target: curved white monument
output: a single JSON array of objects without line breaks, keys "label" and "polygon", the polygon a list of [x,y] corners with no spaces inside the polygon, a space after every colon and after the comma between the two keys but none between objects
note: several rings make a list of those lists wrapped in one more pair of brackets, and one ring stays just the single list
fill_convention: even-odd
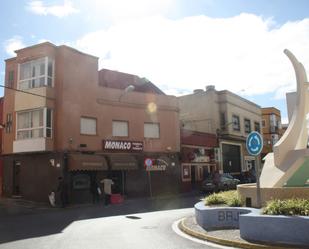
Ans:
[{"label": "curved white monument", "polygon": [[286,49],[284,52],[290,60],[294,68],[297,82],[297,95],[296,106],[294,110],[293,115],[287,130],[282,137],[276,144],[274,147],[274,152],[269,154],[265,157],[265,161],[263,169],[261,173],[260,180],[261,187],[265,188],[276,187],[282,187],[288,180],[299,168],[305,162],[305,157],[309,157],[309,150],[307,149],[308,135],[308,131],[306,117],[309,111],[308,83],[304,66],[302,65],[290,51]]}]

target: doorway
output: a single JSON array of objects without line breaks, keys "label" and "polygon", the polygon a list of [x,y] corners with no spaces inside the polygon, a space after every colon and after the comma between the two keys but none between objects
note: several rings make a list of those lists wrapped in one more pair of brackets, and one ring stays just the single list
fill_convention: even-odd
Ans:
[{"label": "doorway", "polygon": [[20,194],[20,164],[21,166],[20,161],[14,161],[13,164],[13,190],[12,194],[16,196],[19,196]]}]

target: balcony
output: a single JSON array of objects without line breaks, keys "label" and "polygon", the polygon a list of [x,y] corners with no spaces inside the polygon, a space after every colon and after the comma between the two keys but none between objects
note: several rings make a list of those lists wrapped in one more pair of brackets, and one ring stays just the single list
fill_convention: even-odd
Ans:
[{"label": "balcony", "polygon": [[13,143],[13,153],[27,152],[44,151],[49,151],[53,149],[53,143],[51,139],[45,138],[35,138],[35,139],[15,140]]}]

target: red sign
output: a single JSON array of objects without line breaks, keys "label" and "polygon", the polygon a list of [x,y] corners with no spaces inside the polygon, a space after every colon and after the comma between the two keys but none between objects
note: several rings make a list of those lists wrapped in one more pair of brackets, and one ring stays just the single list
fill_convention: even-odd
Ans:
[{"label": "red sign", "polygon": [[143,142],[137,141],[132,141],[114,140],[103,140],[103,150],[112,151],[118,151],[137,152],[142,152],[143,150]]}]

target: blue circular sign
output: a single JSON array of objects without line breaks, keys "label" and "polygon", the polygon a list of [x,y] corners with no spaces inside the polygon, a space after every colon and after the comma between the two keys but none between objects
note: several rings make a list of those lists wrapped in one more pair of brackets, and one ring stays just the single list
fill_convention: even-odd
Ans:
[{"label": "blue circular sign", "polygon": [[249,134],[246,141],[246,147],[249,154],[255,156],[259,155],[261,153],[263,146],[263,139],[260,133],[259,133],[255,131]]}]

